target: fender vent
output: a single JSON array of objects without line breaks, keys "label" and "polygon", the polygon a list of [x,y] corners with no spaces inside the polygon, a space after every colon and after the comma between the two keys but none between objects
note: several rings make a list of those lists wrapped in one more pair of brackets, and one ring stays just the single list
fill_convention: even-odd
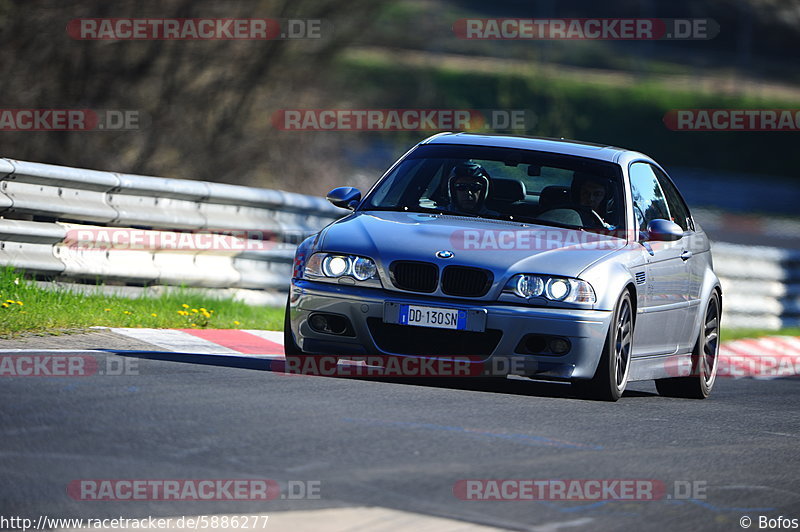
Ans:
[{"label": "fender vent", "polygon": [[637,285],[641,285],[645,283],[646,281],[646,273],[643,271],[635,273],[635,280]]}]

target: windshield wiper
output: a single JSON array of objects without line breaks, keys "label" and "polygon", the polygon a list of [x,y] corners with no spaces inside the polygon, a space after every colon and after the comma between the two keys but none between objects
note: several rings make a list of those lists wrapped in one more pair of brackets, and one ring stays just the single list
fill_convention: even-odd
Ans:
[{"label": "windshield wiper", "polygon": [[586,230],[583,226],[579,226],[571,224],[563,223],[554,221],[538,219],[539,218],[522,218],[516,219],[516,217],[514,221],[519,221],[523,223],[532,223],[534,224],[550,226],[568,229],[584,231]]},{"label": "windshield wiper", "polygon": [[452,211],[444,209],[437,209],[441,214],[458,216],[470,218],[476,218],[480,219],[493,220],[504,221],[512,223],[521,223],[516,220],[509,219],[509,215],[497,215],[483,214],[462,212],[456,211]]},{"label": "windshield wiper", "polygon": [[[511,223],[530,223],[526,220],[512,219],[510,215],[491,215],[449,210],[444,208],[423,207],[385,206],[379,207],[372,207],[361,209],[365,211],[383,211],[396,212],[419,213],[459,216],[469,218],[473,218],[504,221]],[[572,226],[564,225],[568,228],[575,228]]]},{"label": "windshield wiper", "polygon": [[363,210],[399,212],[418,213],[445,215],[452,215],[470,217],[476,217],[485,218],[486,216],[475,214],[453,211],[443,208],[421,207],[385,206],[383,207],[371,207]]},{"label": "windshield wiper", "polygon": [[364,211],[379,211],[398,212],[415,213],[438,214],[451,214],[451,212],[446,210],[437,208],[419,207],[391,206],[383,206],[379,207],[372,207],[361,209]]}]

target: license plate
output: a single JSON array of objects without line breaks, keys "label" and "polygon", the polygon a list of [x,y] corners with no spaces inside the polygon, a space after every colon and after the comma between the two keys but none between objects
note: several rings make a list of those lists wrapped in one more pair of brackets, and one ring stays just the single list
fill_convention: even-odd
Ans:
[{"label": "license plate", "polygon": [[434,307],[421,306],[401,304],[399,308],[398,324],[458,330],[465,330],[467,327],[467,312],[463,310]]}]

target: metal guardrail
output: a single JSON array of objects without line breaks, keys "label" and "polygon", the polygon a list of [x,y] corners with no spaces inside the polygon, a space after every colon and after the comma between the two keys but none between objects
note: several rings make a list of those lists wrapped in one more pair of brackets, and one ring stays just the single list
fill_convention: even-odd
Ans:
[{"label": "metal guardrail", "polygon": [[[78,290],[98,290],[94,285],[100,279],[102,291],[130,295],[145,292],[158,294],[170,286],[185,286],[220,295],[230,295],[254,304],[283,304],[296,243],[344,213],[321,198],[280,191],[214,183],[113,173],[5,159],[0,159],[0,265],[11,265]],[[209,246],[195,245],[202,240]],[[127,238],[116,238],[125,232]]]},{"label": "metal guardrail", "polygon": [[[288,285],[294,248],[302,236],[315,232],[344,213],[321,198],[279,191],[215,183],[152,177],[80,169],[0,158],[0,265],[9,265],[48,277],[74,290],[95,291],[97,279],[103,283],[99,290],[131,296],[145,292],[156,295],[172,286],[183,285],[217,295],[231,296],[255,304],[282,305]],[[722,280],[725,305],[724,324],[729,327],[752,327],[774,329],[800,325],[800,253],[779,249],[714,243],[714,267]],[[187,235],[218,235],[218,245],[207,249],[171,245]],[[108,241],[114,228],[135,233],[150,245],[136,246]]]},{"label": "metal guardrail", "polygon": [[720,278],[723,290],[723,324],[732,328],[760,328],[776,330],[787,327],[800,327],[800,251],[788,250],[770,247],[737,245],[717,242],[712,245],[715,271]]}]

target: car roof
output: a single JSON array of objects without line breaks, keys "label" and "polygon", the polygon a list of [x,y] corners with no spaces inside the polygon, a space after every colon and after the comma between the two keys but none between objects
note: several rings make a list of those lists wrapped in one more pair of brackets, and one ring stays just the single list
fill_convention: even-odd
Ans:
[{"label": "car roof", "polygon": [[642,158],[651,159],[646,156],[637,152],[613,146],[561,139],[538,137],[503,135],[489,135],[466,133],[440,133],[424,140],[419,144],[440,144],[499,147],[530,150],[557,154],[577,156],[612,162],[620,162],[624,155],[624,159]]}]

